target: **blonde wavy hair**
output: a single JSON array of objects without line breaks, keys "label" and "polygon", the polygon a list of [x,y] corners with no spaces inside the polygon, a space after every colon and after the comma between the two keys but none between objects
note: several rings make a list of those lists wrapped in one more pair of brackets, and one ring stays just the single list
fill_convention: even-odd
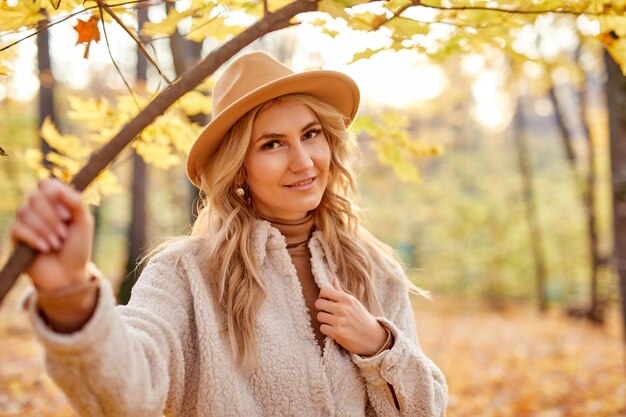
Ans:
[{"label": "blonde wavy hair", "polygon": [[[277,101],[302,103],[310,108],[317,116],[331,149],[331,157],[328,184],[320,204],[314,213],[315,227],[321,233],[326,256],[331,256],[337,268],[338,278],[344,289],[361,301],[372,314],[377,315],[382,313],[372,282],[372,249],[378,248],[386,251],[385,246],[359,227],[358,211],[350,196],[356,195],[356,185],[352,170],[358,156],[358,147],[346,128],[346,118],[333,107],[309,95],[293,94],[274,99],[254,108],[235,123],[225,136],[220,147],[208,161],[200,174],[201,202],[198,216],[191,231],[191,236],[210,236],[211,242],[208,266],[211,287],[217,310],[225,319],[231,350],[236,361],[243,370],[251,371],[256,363],[256,338],[254,329],[257,313],[267,295],[263,279],[253,257],[251,235],[256,216],[254,212],[254,202],[248,202],[236,195],[235,190],[246,180],[243,164],[251,139],[252,126],[256,115]],[[391,267],[377,264],[383,271]],[[389,270],[390,275],[397,276],[397,272]]]}]

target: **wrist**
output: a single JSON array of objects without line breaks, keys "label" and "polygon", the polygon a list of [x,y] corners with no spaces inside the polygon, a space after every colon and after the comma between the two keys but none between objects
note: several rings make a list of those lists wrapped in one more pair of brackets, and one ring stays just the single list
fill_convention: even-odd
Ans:
[{"label": "wrist", "polygon": [[371,357],[375,356],[388,349],[392,347],[394,340],[393,335],[390,330],[386,327],[377,322],[381,331],[381,336],[377,338],[379,342],[375,344],[376,348],[371,350],[366,354],[361,356],[367,357]]},{"label": "wrist", "polygon": [[46,291],[38,290],[37,299],[37,307],[41,316],[47,323],[51,329],[61,333],[70,333],[79,330],[91,317],[97,304],[99,289],[97,278],[95,274],[90,274],[83,281],[76,284],[70,285],[51,291]]}]

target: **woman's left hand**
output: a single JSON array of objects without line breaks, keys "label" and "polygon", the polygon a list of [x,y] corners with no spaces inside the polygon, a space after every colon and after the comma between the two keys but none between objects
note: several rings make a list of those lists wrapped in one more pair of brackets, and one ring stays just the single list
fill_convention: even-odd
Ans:
[{"label": "woman's left hand", "polygon": [[321,325],[320,330],[322,334],[330,337],[351,353],[366,356],[374,355],[385,343],[387,336],[387,332],[369,311],[353,296],[347,293],[341,288],[337,279],[335,278],[331,287],[321,289],[319,297],[314,304],[318,311],[317,318]]}]

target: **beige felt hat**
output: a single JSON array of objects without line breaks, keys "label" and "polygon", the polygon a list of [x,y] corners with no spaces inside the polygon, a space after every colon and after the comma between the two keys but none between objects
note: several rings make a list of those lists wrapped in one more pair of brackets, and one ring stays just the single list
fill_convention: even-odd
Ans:
[{"label": "beige felt hat", "polygon": [[203,168],[220,144],[224,136],[234,123],[253,108],[271,99],[294,93],[304,93],[309,94],[331,105],[345,115],[349,124],[353,120],[358,110],[360,98],[359,90],[355,82],[345,74],[336,71],[318,70],[296,73],[263,52],[252,52],[237,58],[226,68],[216,83],[213,94],[213,119],[204,129],[192,145],[187,158],[186,166],[188,178],[196,187],[200,185],[199,176]]}]

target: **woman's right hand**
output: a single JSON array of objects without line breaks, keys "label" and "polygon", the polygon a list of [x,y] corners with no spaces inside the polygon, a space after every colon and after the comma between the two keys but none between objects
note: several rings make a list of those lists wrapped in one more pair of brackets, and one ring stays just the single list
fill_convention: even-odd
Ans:
[{"label": "woman's right hand", "polygon": [[25,271],[31,278],[36,288],[43,293],[66,289],[86,282],[89,278],[86,268],[91,256],[94,227],[93,217],[84,203],[80,194],[70,186],[57,179],[47,179],[40,182],[38,189],[30,194],[26,202],[18,209],[15,221],[11,228],[11,236],[13,243],[22,242],[39,252],[33,261]]}]

